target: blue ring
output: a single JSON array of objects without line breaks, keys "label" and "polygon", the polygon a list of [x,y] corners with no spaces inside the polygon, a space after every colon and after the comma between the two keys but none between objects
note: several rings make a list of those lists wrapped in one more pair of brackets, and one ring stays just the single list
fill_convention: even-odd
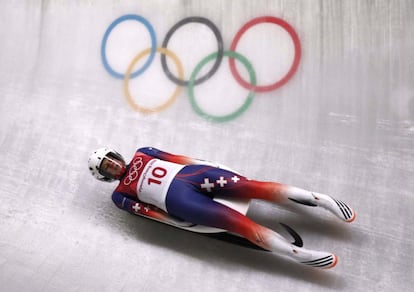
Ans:
[{"label": "blue ring", "polygon": [[103,64],[106,70],[114,77],[120,79],[124,79],[126,75],[117,72],[112,69],[107,60],[106,53],[106,46],[108,38],[113,29],[120,23],[126,20],[135,20],[142,23],[148,30],[150,34],[151,40],[151,51],[147,61],[142,67],[142,68],[132,73],[130,77],[133,78],[138,76],[141,74],[149,67],[155,56],[157,47],[156,43],[156,39],[155,32],[148,20],[143,17],[138,15],[129,14],[120,17],[113,21],[107,29],[105,33],[102,41],[101,50],[101,56]]}]

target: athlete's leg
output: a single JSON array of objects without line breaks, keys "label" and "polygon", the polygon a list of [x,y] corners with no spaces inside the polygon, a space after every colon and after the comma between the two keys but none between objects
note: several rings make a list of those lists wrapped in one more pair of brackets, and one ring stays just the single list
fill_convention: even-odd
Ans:
[{"label": "athlete's leg", "polygon": [[193,166],[187,169],[187,173],[178,174],[178,178],[193,184],[198,190],[211,196],[216,195],[229,196],[242,198],[266,200],[284,205],[293,204],[300,204],[315,207],[319,206],[331,212],[341,219],[347,222],[352,222],[355,218],[355,213],[352,208],[343,202],[326,195],[274,182],[266,182],[254,180],[250,180],[243,176],[226,170],[211,167],[201,166]]},{"label": "athlete's leg", "polygon": [[[350,206],[343,202],[330,196],[323,194],[309,191],[296,187],[270,182],[251,181],[247,180],[245,187],[246,191],[253,193],[254,198],[262,199],[278,203],[282,205],[297,204],[313,207],[321,207],[329,211],[342,220],[348,222],[354,221],[356,214],[354,210]],[[239,192],[243,192],[244,190],[240,188]]]},{"label": "athlete's leg", "polygon": [[247,239],[253,243],[263,248],[291,258],[301,263],[315,267],[326,268],[330,268],[336,265],[337,257],[332,253],[308,250],[294,245],[272,230],[260,225],[238,212],[213,200],[209,197],[196,191],[191,188],[187,188],[185,184],[178,182],[173,182],[172,187],[168,193],[166,203],[168,211],[170,214],[192,223],[224,229],[237,234]]},{"label": "athlete's leg", "polygon": [[245,185],[237,190],[235,190],[236,195],[244,195],[240,193],[246,192],[254,195],[253,198],[261,199],[275,202],[283,205],[296,204],[304,205],[312,207],[321,207],[329,211],[342,220],[348,222],[354,221],[356,214],[354,210],[344,202],[327,195],[315,192],[308,191],[300,188],[272,182],[263,182],[251,180],[246,180]]}]

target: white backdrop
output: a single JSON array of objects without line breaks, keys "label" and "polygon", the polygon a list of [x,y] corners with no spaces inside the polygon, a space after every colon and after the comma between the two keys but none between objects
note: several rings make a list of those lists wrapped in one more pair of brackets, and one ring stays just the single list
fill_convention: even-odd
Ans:
[{"label": "white backdrop", "polygon": [[[0,14],[0,102],[0,199],[0,286],[3,291],[319,291],[335,289],[346,291],[408,291],[413,285],[414,207],[414,1],[279,1],[275,0],[211,1],[80,1],[4,1]],[[277,256],[209,238],[129,215],[116,208],[109,197],[115,185],[98,183],[88,173],[87,158],[91,150],[101,146],[113,146],[129,159],[137,147],[152,146],[171,152],[222,162],[252,178],[277,181],[333,195],[354,207],[359,215],[353,224],[344,224],[324,212],[313,213],[308,208],[297,214],[268,203],[255,201],[249,213],[254,220],[276,229],[282,221],[302,234],[306,248],[334,251],[340,257],[337,267],[328,271],[313,270]],[[164,111],[148,115],[135,111],[125,99],[123,80],[114,78],[104,67],[101,56],[103,34],[115,19],[128,14],[137,14],[148,20],[154,29],[158,48],[171,27],[183,18],[200,15],[215,24],[222,35],[224,49],[229,50],[236,32],[249,20],[266,15],[280,18],[289,23],[299,35],[302,53],[298,69],[289,81],[277,90],[256,94],[250,107],[240,116],[228,122],[212,122],[200,116],[192,109],[187,88],[182,88],[175,102]],[[248,30],[240,40],[236,50],[248,58],[254,68],[259,85],[272,83],[283,75],[293,60],[293,43],[287,32],[273,24],[262,24]],[[194,87],[196,100],[209,114],[225,114],[242,104],[250,91],[236,84],[225,56],[219,69],[210,80]],[[137,52],[150,47],[150,33],[141,23],[130,21],[115,26],[106,43],[107,60],[114,69],[124,73]],[[186,80],[197,63],[218,46],[209,27],[192,23],[182,27],[172,36],[168,46],[182,62]],[[164,75],[157,55],[143,76],[130,79],[130,90],[136,103],[162,103],[177,87]],[[168,59],[169,68],[176,74],[173,63]],[[238,65],[238,70],[247,78],[246,72]]]}]

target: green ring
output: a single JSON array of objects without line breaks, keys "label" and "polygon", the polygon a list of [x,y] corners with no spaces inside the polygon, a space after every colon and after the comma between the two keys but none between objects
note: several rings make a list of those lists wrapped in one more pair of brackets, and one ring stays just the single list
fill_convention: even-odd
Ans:
[{"label": "green ring", "polygon": [[[188,85],[189,98],[194,111],[203,118],[211,121],[218,122],[227,122],[234,119],[243,113],[249,107],[252,102],[255,93],[251,90],[244,103],[241,107],[237,109],[233,112],[227,115],[221,116],[217,116],[208,114],[201,109],[195,100],[194,93],[194,86],[197,74],[199,73],[204,65],[218,57],[218,51],[209,55],[202,60],[195,68],[190,77]],[[234,58],[240,61],[246,68],[249,74],[250,78],[250,82],[252,86],[256,85],[256,76],[253,67],[249,61],[245,57],[238,53],[234,51],[224,51],[223,56]]]}]

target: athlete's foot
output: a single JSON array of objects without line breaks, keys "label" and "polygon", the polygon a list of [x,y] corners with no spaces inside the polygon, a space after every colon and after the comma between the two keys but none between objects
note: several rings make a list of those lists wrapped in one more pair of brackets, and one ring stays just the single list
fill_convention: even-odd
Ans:
[{"label": "athlete's foot", "polygon": [[265,238],[266,243],[263,247],[276,253],[287,256],[296,261],[303,264],[313,267],[326,269],[334,267],[337,263],[337,256],[333,254],[328,252],[309,250],[302,247],[303,242],[299,235],[291,228],[285,225],[284,225],[287,229],[290,234],[294,237],[295,241],[294,243],[291,243],[279,234],[275,232],[271,232],[266,236],[259,238]]},{"label": "athlete's foot", "polygon": [[298,248],[294,247],[292,258],[303,264],[313,267],[318,268],[327,269],[335,267],[338,261],[337,255],[331,253],[325,252],[308,250],[303,248]]},{"label": "athlete's foot", "polygon": [[351,222],[355,220],[356,216],[356,214],[354,210],[349,206],[345,203],[339,200],[333,198],[327,195],[314,192],[312,192],[312,196],[313,196],[317,205],[320,206],[329,211],[335,215],[339,218],[346,222]]}]

